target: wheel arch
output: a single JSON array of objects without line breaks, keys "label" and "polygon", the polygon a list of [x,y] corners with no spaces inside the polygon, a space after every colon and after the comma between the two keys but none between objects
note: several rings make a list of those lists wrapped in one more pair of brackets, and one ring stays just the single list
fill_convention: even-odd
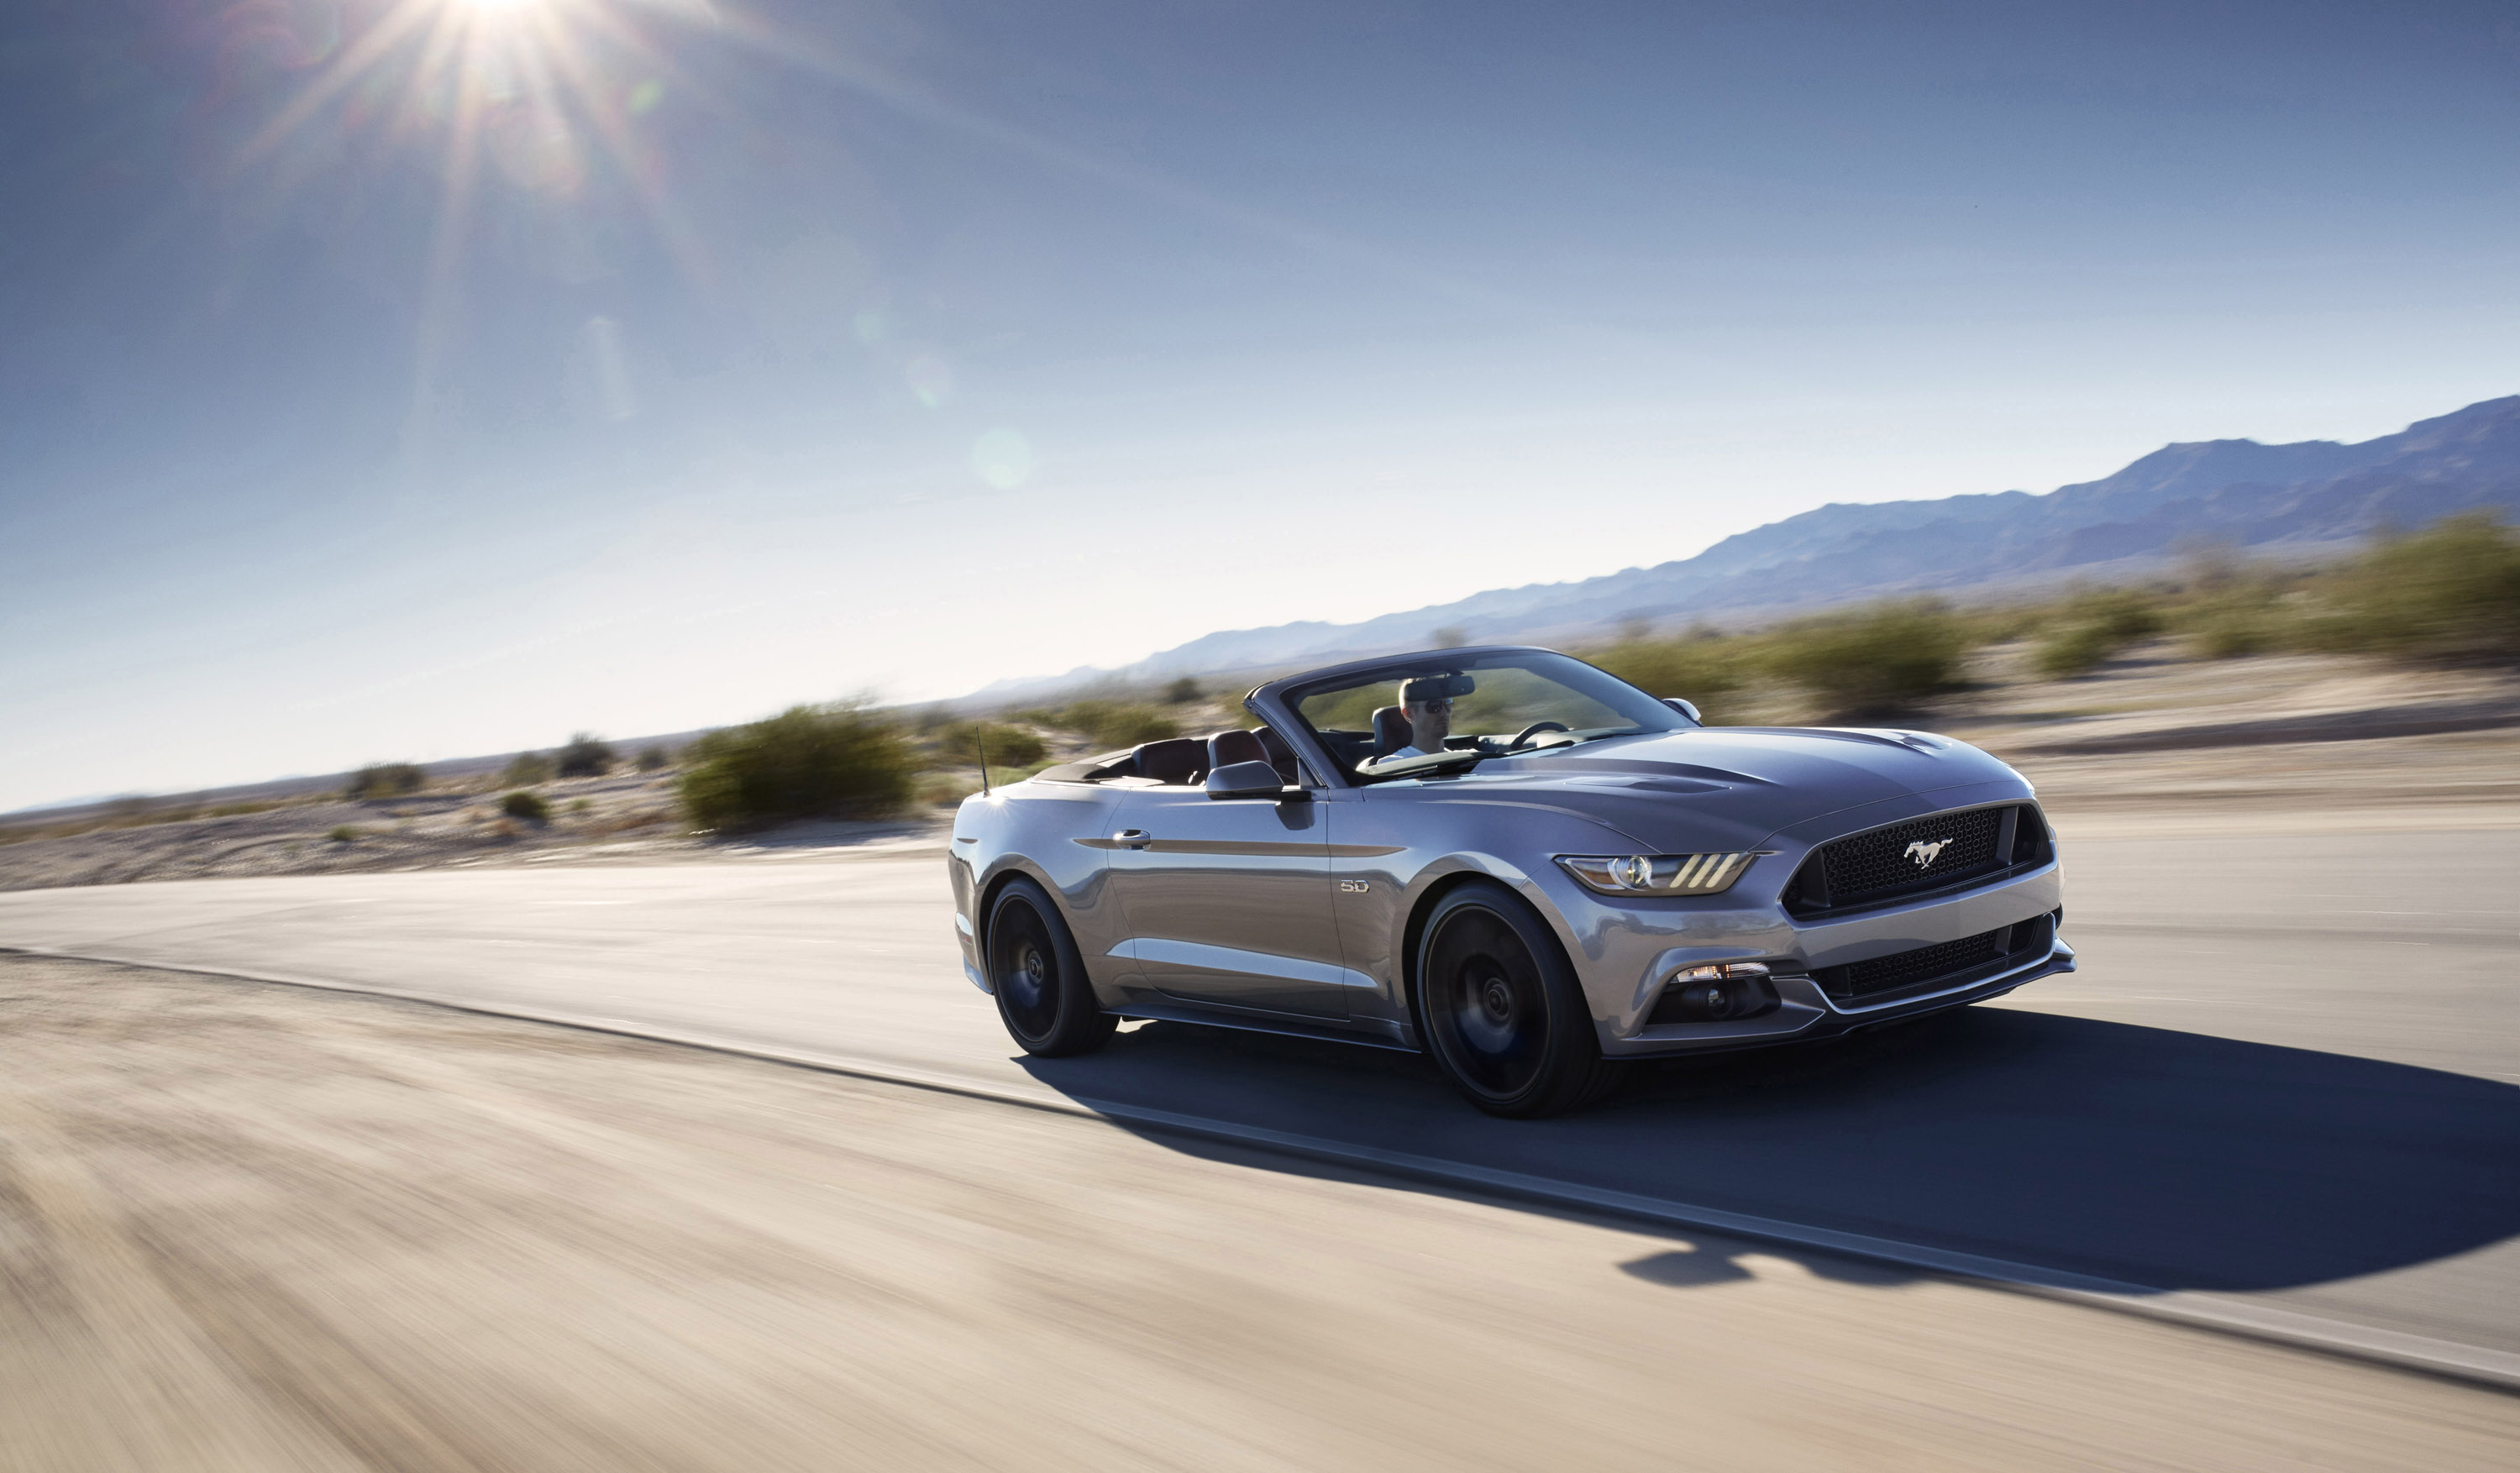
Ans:
[{"label": "wheel arch", "polygon": [[1011,856],[980,883],[973,915],[974,942],[980,956],[984,974],[988,965],[989,927],[999,896],[1017,878],[1029,880],[1047,895],[1058,914],[1057,918],[1074,936],[1075,927],[1059,899],[1058,887],[1048,877],[1020,858]]},{"label": "wheel arch", "polygon": [[1413,904],[1403,927],[1399,960],[1402,1008],[1414,1030],[1423,1031],[1417,1007],[1419,991],[1419,954],[1426,926],[1438,907],[1453,893],[1483,882],[1504,892],[1529,910],[1572,975],[1580,979],[1557,923],[1548,909],[1532,900],[1511,876],[1467,864],[1433,879]]}]

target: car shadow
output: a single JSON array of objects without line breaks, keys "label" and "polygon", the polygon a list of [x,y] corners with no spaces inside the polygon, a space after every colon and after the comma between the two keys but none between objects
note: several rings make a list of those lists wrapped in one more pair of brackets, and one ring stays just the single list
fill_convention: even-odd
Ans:
[{"label": "car shadow", "polygon": [[[1976,1008],[1836,1043],[1644,1065],[1618,1097],[1588,1113],[1535,1123],[1490,1120],[1458,1099],[1421,1056],[1171,1022],[1139,1026],[1092,1056],[1019,1061],[1039,1081],[1088,1104],[1106,1101],[1213,1118],[2163,1288],[2253,1291],[2326,1282],[2420,1264],[2496,1243],[2520,1232],[2520,1088],[2486,1079],[2313,1050],[2025,1010]],[[1723,1259],[1665,1253],[1624,1267],[1638,1277],[1670,1284],[1720,1282],[1740,1273]],[[1176,1149],[1210,1155],[1214,1148],[1179,1135],[1141,1131]],[[1315,1171],[1276,1156],[1272,1170]]]}]

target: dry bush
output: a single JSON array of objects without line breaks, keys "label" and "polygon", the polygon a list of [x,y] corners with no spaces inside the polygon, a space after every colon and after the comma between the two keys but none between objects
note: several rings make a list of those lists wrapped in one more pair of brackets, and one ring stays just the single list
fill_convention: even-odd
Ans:
[{"label": "dry bush", "polygon": [[549,805],[541,795],[527,789],[509,792],[501,801],[500,810],[508,819],[539,824],[547,823],[550,813]]},{"label": "dry bush", "polygon": [[531,786],[550,781],[555,774],[554,764],[548,755],[535,752],[524,752],[518,754],[508,763],[498,779],[498,785],[513,787]]},{"label": "dry bush", "polygon": [[2520,658],[2520,539],[2489,513],[2472,513],[2446,518],[2417,533],[2388,539],[2312,586],[2313,609],[2302,619],[2298,639],[2308,648],[2341,652],[2383,653],[2443,662],[2507,662]]},{"label": "dry bush", "polygon": [[610,745],[589,733],[576,733],[555,755],[555,767],[558,778],[600,777],[608,774],[617,761],[616,753]]},{"label": "dry bush", "polygon": [[426,774],[415,764],[398,762],[368,765],[354,772],[345,783],[342,796],[352,800],[405,796],[419,791],[426,785]]},{"label": "dry bush", "polygon": [[936,751],[947,765],[979,764],[983,749],[990,766],[1025,767],[1042,761],[1046,748],[1039,736],[1022,728],[996,722],[966,721],[947,724],[936,732]]},{"label": "dry bush", "polygon": [[1835,716],[1846,718],[1895,713],[1956,687],[1961,659],[1970,646],[1967,625],[1939,601],[1921,600],[1872,604],[1788,624],[1760,641],[1755,659],[1768,673],[1802,688]]},{"label": "dry bush", "polygon": [[2033,653],[2034,663],[2043,675],[2055,679],[2084,675],[2133,643],[2160,633],[2168,623],[2160,597],[2139,590],[2120,589],[2079,595],[2067,601],[2041,638]]},{"label": "dry bush", "polygon": [[2219,584],[2204,590],[2169,614],[2172,627],[2186,639],[2190,651],[2205,659],[2229,659],[2272,652],[2299,644],[2301,613],[2297,601],[2288,600],[2286,581],[2269,576]]},{"label": "dry bush", "polygon": [[1680,697],[1691,701],[1710,724],[1722,722],[1752,672],[1753,641],[1701,629],[1677,639],[1659,640],[1635,636],[1591,656],[1592,662],[1657,697]]},{"label": "dry bush", "polygon": [[805,818],[869,818],[892,813],[909,801],[921,763],[908,738],[892,724],[858,704],[796,707],[766,720],[711,734],[693,745],[680,792],[694,822],[705,827],[729,828]]}]

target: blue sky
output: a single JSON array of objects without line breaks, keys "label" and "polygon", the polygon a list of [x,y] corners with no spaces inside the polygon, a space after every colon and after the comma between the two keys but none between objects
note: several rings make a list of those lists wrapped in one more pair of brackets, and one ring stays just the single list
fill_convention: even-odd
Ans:
[{"label": "blue sky", "polygon": [[2096,476],[2174,438],[2364,438],[2520,385],[2520,15],[2488,5],[1872,6],[741,3],[702,0],[139,0],[12,6],[0,37],[0,808],[99,791],[153,790],[719,723],[859,691],[909,700],[1148,652],[1218,628],[1362,615],[1661,560],[1817,504],[2032,488]]}]

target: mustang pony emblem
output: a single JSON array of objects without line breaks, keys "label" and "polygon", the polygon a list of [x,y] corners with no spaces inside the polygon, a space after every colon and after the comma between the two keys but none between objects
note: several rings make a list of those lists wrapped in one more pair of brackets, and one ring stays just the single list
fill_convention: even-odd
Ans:
[{"label": "mustang pony emblem", "polygon": [[1952,841],[1948,838],[1929,843],[1915,840],[1909,845],[1902,857],[1913,860],[1919,869],[1929,868]]}]

